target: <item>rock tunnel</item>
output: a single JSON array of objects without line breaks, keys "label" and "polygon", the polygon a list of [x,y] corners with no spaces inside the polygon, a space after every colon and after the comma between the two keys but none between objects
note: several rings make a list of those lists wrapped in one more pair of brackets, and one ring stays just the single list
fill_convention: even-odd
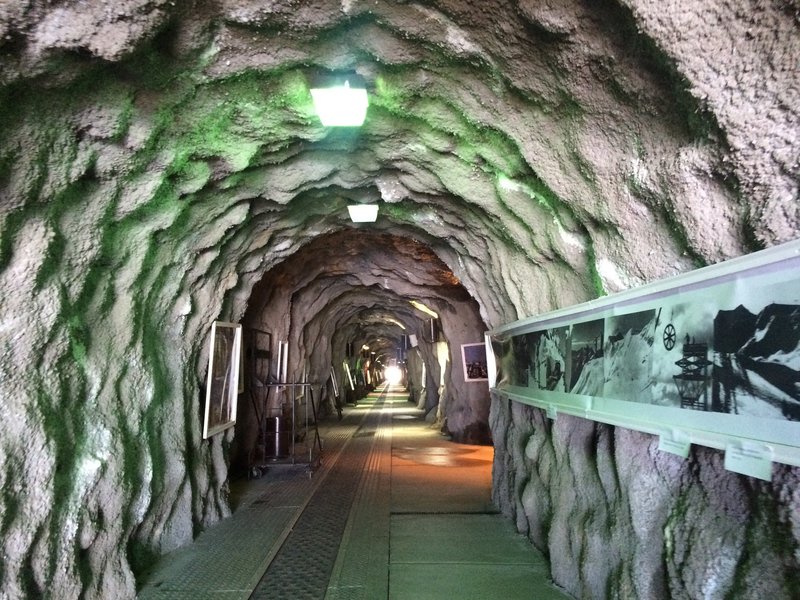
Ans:
[{"label": "rock tunnel", "polygon": [[[719,451],[696,447],[687,461],[659,454],[652,436],[567,416],[550,428],[539,408],[493,405],[487,387],[464,383],[453,371],[455,350],[500,324],[636,286],[795,239],[800,231],[800,74],[800,7],[795,0],[664,3],[642,0],[555,2],[547,0],[309,1],[26,0],[0,5],[0,389],[2,597],[133,598],[138,575],[156,557],[191,541],[199,531],[229,515],[228,482],[249,434],[247,418],[223,435],[202,440],[201,404],[211,322],[218,320],[261,326],[289,344],[288,375],[320,380],[353,342],[387,355],[402,334],[431,339],[414,300],[435,311],[451,360],[441,360],[432,344],[419,343],[413,397],[461,442],[495,444],[494,502],[551,560],[553,581],[580,598],[788,598],[800,595],[800,469],[777,465],[771,483],[726,472]],[[309,87],[319,73],[355,72],[368,83],[368,118],[360,128],[323,128],[313,110]],[[348,204],[378,204],[377,222],[355,225],[348,218]]]}]

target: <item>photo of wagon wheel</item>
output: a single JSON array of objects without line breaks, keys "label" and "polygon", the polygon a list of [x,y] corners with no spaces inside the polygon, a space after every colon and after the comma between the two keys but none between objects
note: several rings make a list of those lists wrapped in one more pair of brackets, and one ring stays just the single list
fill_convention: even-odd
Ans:
[{"label": "photo of wagon wheel", "polygon": [[670,323],[666,325],[663,334],[663,342],[665,347],[668,351],[673,349],[675,345],[676,341],[676,331],[674,325]]}]

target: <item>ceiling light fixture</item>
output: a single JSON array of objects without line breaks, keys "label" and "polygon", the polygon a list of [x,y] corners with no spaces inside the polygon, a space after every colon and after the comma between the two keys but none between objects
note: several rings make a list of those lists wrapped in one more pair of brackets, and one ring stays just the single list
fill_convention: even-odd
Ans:
[{"label": "ceiling light fixture", "polygon": [[393,324],[399,327],[404,331],[406,330],[406,327],[398,320],[394,318],[390,317],[386,318],[386,322]]},{"label": "ceiling light fixture", "polygon": [[348,210],[351,221],[355,223],[364,222],[374,222],[377,220],[378,210],[378,204],[360,204],[358,205],[349,205]]},{"label": "ceiling light fixture", "polygon": [[365,119],[368,103],[368,97],[366,87],[361,78],[356,75],[348,75],[342,82],[340,77],[338,82],[330,80],[331,84],[324,87],[315,87],[310,90],[316,112],[325,127],[357,127],[362,125]]},{"label": "ceiling light fixture", "polygon": [[422,302],[414,300],[409,300],[410,304],[415,308],[428,315],[434,318],[434,319],[438,319],[439,317],[438,313],[434,311],[424,304]]}]

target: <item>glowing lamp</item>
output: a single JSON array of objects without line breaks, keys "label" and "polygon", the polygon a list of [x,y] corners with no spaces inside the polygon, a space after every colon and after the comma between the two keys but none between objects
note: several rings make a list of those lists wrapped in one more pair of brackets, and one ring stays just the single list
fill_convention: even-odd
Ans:
[{"label": "glowing lamp", "polygon": [[361,126],[364,122],[368,105],[367,90],[363,87],[351,87],[348,79],[344,84],[323,88],[314,88],[310,90],[316,112],[324,126],[347,127],[354,127]]},{"label": "glowing lamp", "polygon": [[348,211],[352,222],[356,223],[363,222],[374,222],[377,220],[378,210],[378,204],[360,204],[356,205],[348,205]]}]

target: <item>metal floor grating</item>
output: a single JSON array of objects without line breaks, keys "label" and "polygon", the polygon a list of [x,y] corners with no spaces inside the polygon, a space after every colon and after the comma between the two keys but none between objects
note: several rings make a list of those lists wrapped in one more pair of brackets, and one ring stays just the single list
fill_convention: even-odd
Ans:
[{"label": "metal floor grating", "polygon": [[[376,427],[381,417],[378,411],[371,411],[333,465],[324,485],[320,486],[313,496],[251,596],[252,600],[314,600],[324,598],[351,508],[366,463],[374,444]],[[382,405],[382,399],[375,402],[375,407]]]},{"label": "metal floor grating", "polygon": [[[277,546],[288,534],[299,514],[317,488],[321,487],[332,469],[338,462],[337,458],[360,427],[369,413],[366,409],[349,413],[343,422],[324,428],[324,452],[320,469],[310,479],[302,464],[294,468],[275,467],[263,479],[251,482],[246,493],[241,497],[234,515],[207,529],[192,544],[163,557],[137,594],[138,598],[146,600],[179,600],[185,598],[247,598],[259,581],[275,553]],[[364,442],[368,444],[372,438],[365,438]]]},{"label": "metal floor grating", "polygon": [[387,571],[389,562],[391,449],[391,414],[386,413],[376,435],[377,439],[364,470],[364,475],[353,503],[325,600],[372,600],[388,597],[388,582]]}]

